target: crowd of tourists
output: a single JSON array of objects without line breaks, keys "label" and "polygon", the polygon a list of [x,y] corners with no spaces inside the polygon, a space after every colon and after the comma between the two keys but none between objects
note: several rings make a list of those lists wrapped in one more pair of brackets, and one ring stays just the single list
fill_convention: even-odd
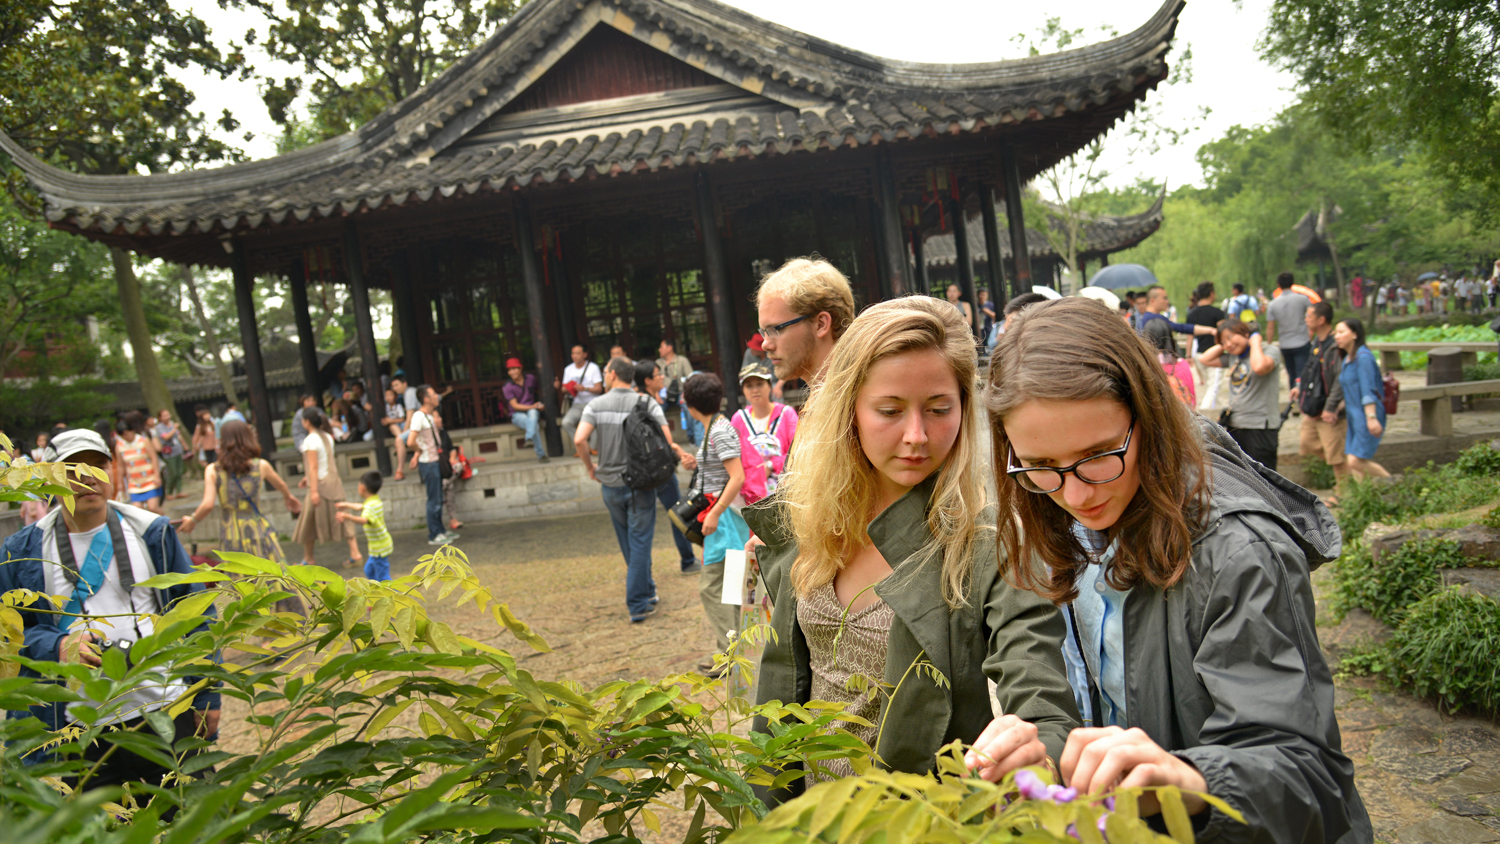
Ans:
[{"label": "crowd of tourists", "polygon": [[1500,310],[1500,260],[1487,278],[1481,273],[1461,273],[1451,280],[1446,272],[1427,273],[1408,283],[1395,278],[1383,284],[1357,277],[1350,283],[1351,301],[1359,308],[1372,296],[1378,315],[1443,315],[1467,313],[1476,314]]},{"label": "crowd of tourists", "polygon": [[[729,554],[746,551],[765,588],[773,631],[760,659],[756,702],[833,700],[857,717],[841,725],[871,744],[884,765],[899,771],[929,772],[943,744],[966,741],[969,769],[992,782],[1024,765],[1050,765],[1081,794],[1124,785],[1181,787],[1199,840],[1369,841],[1373,834],[1334,715],[1332,678],[1318,642],[1310,572],[1340,555],[1342,537],[1326,502],[1275,473],[1281,378],[1302,421],[1301,443],[1344,474],[1383,474],[1373,458],[1386,422],[1381,376],[1358,319],[1339,320],[1282,276],[1268,304],[1238,288],[1222,303],[1205,283],[1180,322],[1159,286],[1128,298],[1119,313],[1091,299],[1018,295],[997,312],[986,298],[907,296],[857,310],[848,280],[826,260],[794,259],[761,281],[755,303],[758,326],[737,378],[743,408],[726,414],[726,385],[661,343],[656,359],[632,360],[619,348],[600,366],[580,345],[555,385],[573,400],[561,423],[587,476],[597,482],[625,564],[625,603],[630,623],[648,623],[658,602],[651,547],[659,508],[670,514],[681,574],[696,575],[709,634],[700,670],[721,675],[741,624],[739,605],[722,601]],[[355,526],[367,537],[366,577],[389,578],[391,545],[374,471],[358,479],[359,502],[347,502],[334,454],[345,429],[309,395],[296,413],[294,432],[304,462],[300,496],[264,459],[244,418],[198,419],[188,441],[169,421],[127,416],[112,443],[93,431],[65,431],[37,441],[37,460],[79,459],[106,469],[107,480],[85,479],[73,514],[54,508],[5,543],[5,559],[77,557],[76,581],[0,564],[0,587],[74,595],[82,613],[106,611],[120,567],[93,563],[111,541],[158,543],[147,557],[125,548],[140,577],[190,566],[159,505],[169,493],[167,460],[195,453],[206,463],[204,497],[180,531],[213,519],[223,548],[286,559],[259,508],[269,488],[295,513],[304,562],[321,542],[348,544],[348,566],[361,562]],[[334,407],[393,434],[401,469],[416,471],[426,491],[429,542],[452,542],[454,522],[443,523],[441,394],[395,375],[377,413],[361,389]],[[25,609],[28,657],[98,663],[91,634]],[[504,398],[513,419],[544,461],[537,379],[512,358]],[[761,798],[774,805],[819,779],[853,771],[838,760]],[[213,732],[218,703],[206,692],[180,729]],[[1242,814],[1245,826],[1193,795],[1215,794]],[[790,382],[809,388],[799,410],[783,401]],[[1223,372],[1228,371],[1228,404],[1217,410]],[[882,679],[883,686],[850,683],[853,674]],[[686,435],[679,443],[668,420],[675,412]],[[102,530],[120,518],[126,539]]]},{"label": "crowd of tourists", "polygon": [[[994,349],[980,384],[973,309],[957,298],[907,297],[874,305],[857,315],[848,281],[827,262],[798,258],[763,280],[757,295],[758,332],[749,351],[771,363],[748,362],[739,379],[747,408],[724,419],[719,377],[693,372],[671,393],[703,433],[691,453],[671,443],[662,360],[633,363],[616,349],[574,430],[574,452],[601,488],[626,566],[626,607],[633,624],[649,620],[657,602],[649,548],[658,505],[666,505],[703,547],[700,593],[715,652],[727,649],[738,632],[738,607],[720,601],[725,555],[742,547],[753,553],[769,599],[774,635],[760,659],[756,700],[835,700],[859,718],[842,725],[872,744],[883,763],[897,770],[931,771],[936,750],[956,738],[972,744],[968,765],[991,781],[1025,764],[1052,764],[1081,793],[1119,785],[1171,785],[1221,796],[1245,816],[1247,829],[1196,798],[1188,801],[1199,840],[1365,841],[1372,833],[1334,717],[1332,678],[1317,641],[1310,571],[1338,556],[1342,539],[1327,504],[1274,472],[1282,372],[1303,418],[1303,443],[1356,473],[1383,472],[1371,459],[1384,425],[1381,378],[1357,320],[1334,321],[1328,304],[1310,301],[1283,277],[1269,307],[1238,289],[1220,309],[1211,284],[1199,289],[1184,322],[1176,322],[1161,288],[1143,291],[1123,318],[1092,300],[1017,296],[994,319]],[[636,439],[651,431],[666,461],[694,470],[693,481],[680,497],[648,484]],[[775,385],[798,379],[811,387],[801,412],[773,401]],[[901,684],[917,662],[930,662],[945,683]],[[1207,373],[1229,371],[1229,404],[1212,418],[1221,385]],[[893,695],[847,681],[855,674],[881,678]],[[801,781],[761,797],[773,804],[806,787]],[[848,764],[835,761],[810,778],[848,773]],[[1178,353],[1176,334],[1190,335],[1200,347]],[[699,668],[718,674],[726,663],[707,659]]]}]

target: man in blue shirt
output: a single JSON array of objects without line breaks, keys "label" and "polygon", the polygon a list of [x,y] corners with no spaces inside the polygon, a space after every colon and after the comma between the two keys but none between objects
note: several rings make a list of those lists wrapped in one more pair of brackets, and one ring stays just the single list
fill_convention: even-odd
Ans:
[{"label": "man in blue shirt", "polygon": [[1257,300],[1246,292],[1243,284],[1237,283],[1232,286],[1233,294],[1225,310],[1231,319],[1238,319],[1242,321],[1248,321],[1241,313],[1248,310],[1252,315],[1258,316],[1259,309]]},{"label": "man in blue shirt", "polygon": [[1152,322],[1161,321],[1175,333],[1209,336],[1216,336],[1216,329],[1208,326],[1172,322],[1163,315],[1171,305],[1164,287],[1154,284],[1146,293],[1146,308],[1137,318],[1137,331],[1146,336],[1147,328]]}]

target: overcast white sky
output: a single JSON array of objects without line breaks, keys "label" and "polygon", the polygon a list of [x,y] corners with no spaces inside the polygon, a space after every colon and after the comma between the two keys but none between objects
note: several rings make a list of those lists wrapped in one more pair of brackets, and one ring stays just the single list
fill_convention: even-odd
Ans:
[{"label": "overcast white sky", "polygon": [[[1159,7],[1157,0],[1053,0],[1047,3],[999,3],[989,0],[925,0],[919,3],[878,0],[861,4],[789,0],[736,0],[732,4],[758,16],[866,52],[894,59],[936,62],[991,61],[1021,55],[1011,38],[1018,33],[1034,33],[1053,15],[1071,28],[1110,25],[1124,34],[1144,23]],[[1190,44],[1193,54],[1193,81],[1165,87],[1152,97],[1162,98],[1164,123],[1195,130],[1179,144],[1135,161],[1124,154],[1122,137],[1106,142],[1110,184],[1125,185],[1139,176],[1164,178],[1173,186],[1200,182],[1201,173],[1193,157],[1197,147],[1235,125],[1264,123],[1293,101],[1292,79],[1259,60],[1254,44],[1266,25],[1268,0],[1243,0],[1238,6],[1230,0],[1190,0],[1182,15],[1171,60]],[[275,131],[253,82],[184,79],[199,95],[198,106],[211,116],[228,107],[244,125],[230,140],[255,158],[273,156]],[[218,39],[241,41],[247,26],[265,27],[259,17],[221,10],[214,0],[192,0],[189,4],[209,23]],[[299,71],[289,65],[272,66],[261,53],[250,54],[260,72],[282,77]],[[1201,106],[1213,110],[1206,120],[1198,118]],[[251,142],[239,137],[247,130],[256,134]]]}]

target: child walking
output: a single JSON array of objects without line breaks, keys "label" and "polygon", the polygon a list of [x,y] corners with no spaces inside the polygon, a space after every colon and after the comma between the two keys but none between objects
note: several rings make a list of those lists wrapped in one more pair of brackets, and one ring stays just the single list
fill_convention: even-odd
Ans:
[{"label": "child walking", "polygon": [[[367,541],[367,552],[364,569],[365,578],[375,581],[388,581],[390,577],[389,557],[393,550],[393,541],[386,527],[383,503],[378,495],[382,485],[382,477],[378,471],[370,471],[361,476],[357,490],[363,504],[340,502],[336,505],[340,510],[336,517],[338,521],[362,525]],[[347,511],[357,510],[361,511],[359,516]]]}]

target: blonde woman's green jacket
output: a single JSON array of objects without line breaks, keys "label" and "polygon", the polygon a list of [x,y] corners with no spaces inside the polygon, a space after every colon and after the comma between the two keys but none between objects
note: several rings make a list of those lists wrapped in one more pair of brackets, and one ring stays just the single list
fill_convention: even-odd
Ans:
[{"label": "blonde woman's green jacket", "polygon": [[[1058,759],[1069,731],[1081,722],[1067,678],[1060,645],[1066,629],[1057,608],[1032,593],[1015,588],[998,571],[992,507],[985,512],[973,556],[973,570],[966,608],[950,609],[944,599],[940,562],[921,553],[931,539],[925,516],[934,483],[931,479],[912,489],[871,523],[868,535],[894,571],[873,590],[893,611],[883,682],[898,689],[882,708],[883,731],[875,751],[890,769],[918,773],[932,770],[938,749],[956,739],[972,743],[994,717],[986,679],[995,681],[1000,711],[1035,723],[1050,756]],[[756,554],[774,607],[771,622],[778,640],[767,645],[760,664],[756,700],[806,703],[812,694],[808,644],[796,622],[797,602],[790,571],[798,549],[777,518],[778,499],[746,510],[747,521],[765,545]],[[919,659],[929,662],[949,681],[944,689],[926,675],[907,670]],[[800,781],[790,791],[761,795],[773,804],[801,792]],[[765,718],[756,718],[754,730],[770,732]]]}]

